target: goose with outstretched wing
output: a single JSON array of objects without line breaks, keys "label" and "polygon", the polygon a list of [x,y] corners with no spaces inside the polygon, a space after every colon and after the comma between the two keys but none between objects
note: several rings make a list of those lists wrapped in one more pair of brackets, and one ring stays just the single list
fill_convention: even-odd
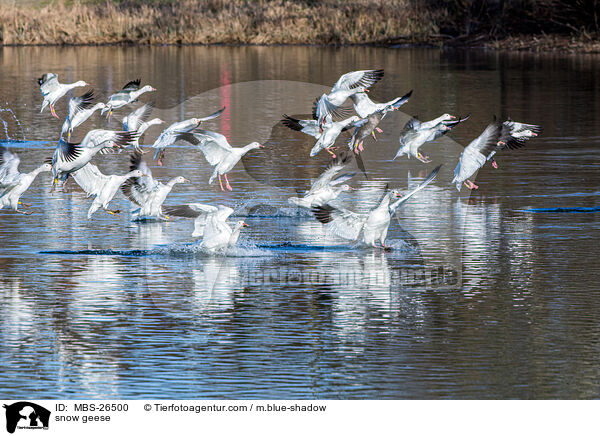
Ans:
[{"label": "goose with outstretched wing", "polygon": [[190,132],[199,127],[202,122],[217,118],[225,111],[226,107],[224,107],[219,110],[205,117],[199,118],[193,118],[178,122],[172,124],[161,133],[152,146],[155,150],[154,160],[157,160],[158,165],[162,166],[166,147],[172,145],[179,140],[181,140],[180,134],[183,132]]},{"label": "goose with outstretched wing", "polygon": [[337,237],[370,246],[386,248],[385,243],[391,219],[394,214],[402,204],[433,181],[441,168],[441,164],[433,170],[425,180],[419,186],[403,196],[395,189],[386,192],[377,206],[367,213],[358,213],[328,205],[320,206],[313,208],[314,215],[321,223],[325,224],[328,231]]},{"label": "goose with outstretched wing", "polygon": [[181,183],[191,183],[186,178],[179,176],[171,179],[164,184],[153,178],[151,170],[144,161],[141,153],[134,151],[131,156],[130,171],[140,170],[144,175],[143,177],[132,177],[125,181],[121,187],[123,193],[136,207],[132,212],[133,220],[146,219],[155,219],[164,220],[169,218],[163,213],[162,206],[167,196],[176,184]]},{"label": "goose with outstretched wing", "polygon": [[18,168],[20,161],[19,156],[11,152],[6,148],[0,145],[0,209],[7,207],[19,213],[26,215],[32,214],[30,210],[22,211],[18,209],[19,205],[29,208],[32,204],[20,202],[20,198],[33,182],[39,173],[51,171],[51,164],[45,163],[28,173],[21,173]]},{"label": "goose with outstretched wing", "polygon": [[142,153],[142,150],[139,145],[139,139],[149,127],[165,123],[162,119],[158,118],[149,119],[151,113],[153,108],[153,104],[149,103],[141,106],[127,115],[122,120],[124,131],[133,131],[138,133],[138,137],[134,141],[133,145],[136,151]]},{"label": "goose with outstretched wing", "polygon": [[80,96],[71,98],[68,105],[68,113],[62,127],[61,134],[64,138],[65,132],[67,135],[67,141],[70,141],[73,130],[92,116],[94,112],[105,107],[105,104],[101,102],[94,104],[94,98],[93,89]]},{"label": "goose with outstretched wing", "polygon": [[139,96],[147,92],[156,91],[156,89],[150,85],[146,85],[140,89],[141,79],[137,79],[127,83],[121,90],[111,95],[101,113],[103,114],[107,112],[107,119],[109,120],[114,109],[120,108],[137,100]]},{"label": "goose with outstretched wing", "polygon": [[50,108],[52,116],[59,118],[55,111],[55,105],[59,99],[63,97],[67,92],[77,87],[81,87],[89,85],[84,81],[79,81],[69,84],[61,84],[58,80],[58,75],[53,73],[46,73],[38,79],[43,100],[40,112],[42,112],[48,105]]}]

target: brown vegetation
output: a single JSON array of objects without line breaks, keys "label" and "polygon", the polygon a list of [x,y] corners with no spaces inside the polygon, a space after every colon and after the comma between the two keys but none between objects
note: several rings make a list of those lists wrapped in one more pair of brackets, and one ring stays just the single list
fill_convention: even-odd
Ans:
[{"label": "brown vegetation", "polygon": [[599,51],[598,0],[283,0],[79,0],[52,0],[41,5],[28,1],[17,3],[10,0],[0,0],[0,45],[79,44],[319,44],[398,44],[475,45],[499,48],[581,51]]}]

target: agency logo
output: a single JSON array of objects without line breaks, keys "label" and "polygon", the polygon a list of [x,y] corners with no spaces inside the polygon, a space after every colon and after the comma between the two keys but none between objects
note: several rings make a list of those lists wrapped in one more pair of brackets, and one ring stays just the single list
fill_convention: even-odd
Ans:
[{"label": "agency logo", "polygon": [[14,433],[16,429],[48,429],[49,421],[51,412],[43,407],[31,402],[22,401],[7,405],[2,405],[6,410],[6,428],[9,433]]}]

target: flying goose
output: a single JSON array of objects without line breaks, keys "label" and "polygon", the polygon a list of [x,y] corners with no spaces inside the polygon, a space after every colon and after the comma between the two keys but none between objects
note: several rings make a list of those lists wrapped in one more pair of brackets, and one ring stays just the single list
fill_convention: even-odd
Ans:
[{"label": "flying goose", "polygon": [[351,96],[355,94],[368,92],[368,88],[374,84],[382,78],[384,74],[384,70],[361,70],[347,73],[341,76],[328,94],[324,94],[317,100],[315,110],[316,118],[321,126],[325,123],[327,115],[343,116],[346,111],[340,111],[340,106]]},{"label": "flying goose", "polygon": [[181,183],[190,183],[188,180],[180,176],[173,178],[164,184],[153,178],[151,170],[143,160],[141,153],[134,151],[131,156],[130,171],[140,170],[146,176],[142,177],[133,177],[126,180],[121,187],[122,191],[129,200],[139,208],[132,211],[134,220],[147,218],[168,219],[162,210],[162,205],[168,195],[176,184]]},{"label": "flying goose", "polygon": [[145,104],[123,117],[122,122],[124,131],[135,131],[138,133],[138,137],[134,141],[133,145],[137,152],[143,153],[139,145],[139,140],[148,128],[154,125],[158,125],[165,122],[159,118],[155,118],[148,120],[153,108],[153,104]]},{"label": "flying goose", "polygon": [[165,148],[173,144],[177,141],[182,139],[179,135],[183,132],[190,132],[200,126],[202,122],[216,118],[222,114],[225,111],[226,107],[223,108],[203,118],[194,118],[174,123],[165,129],[155,141],[152,147],[156,149],[154,157],[158,164],[162,166]]},{"label": "flying goose", "polygon": [[67,140],[69,141],[73,130],[84,122],[96,111],[105,107],[104,103],[100,102],[93,104],[94,99],[93,90],[91,90],[80,96],[71,98],[68,105],[68,113],[61,130],[61,136],[67,135]]},{"label": "flying goose", "polygon": [[38,79],[38,81],[43,99],[42,106],[40,112],[42,112],[49,105],[51,110],[52,116],[59,118],[55,111],[54,107],[57,101],[69,91],[77,87],[81,87],[89,85],[84,81],[79,81],[69,84],[61,84],[58,80],[58,75],[51,73],[46,73]]},{"label": "flying goose", "polygon": [[321,206],[330,202],[338,197],[340,193],[353,190],[348,184],[341,184],[355,176],[349,173],[338,175],[341,171],[345,169],[349,159],[348,154],[341,154],[337,159],[333,161],[328,167],[312,184],[308,192],[302,197],[292,197],[287,200],[289,202],[303,208],[311,209],[312,207]]},{"label": "flying goose", "polygon": [[371,100],[365,92],[359,92],[350,96],[353,102],[353,105],[356,112],[361,118],[365,118],[374,113],[382,110],[386,112],[390,111],[397,110],[408,101],[411,96],[413,91],[412,90],[403,96],[387,102],[385,103],[376,103]]},{"label": "flying goose", "polygon": [[[416,117],[411,118],[406,124],[400,134],[399,141],[401,146],[392,160],[405,155],[409,158],[412,156],[424,163],[432,162],[427,155],[423,155],[419,152],[419,148],[427,142],[430,142],[448,133],[453,128],[460,123],[466,121],[471,115],[464,118],[454,119],[456,117],[448,115],[454,120],[447,119],[443,116],[431,121],[422,124]],[[436,121],[435,125],[432,121]]]},{"label": "flying goose", "polygon": [[368,213],[357,213],[344,209],[339,209],[329,205],[320,206],[313,208],[314,215],[320,222],[326,225],[329,232],[341,238],[374,247],[378,247],[377,240],[381,248],[386,248],[385,241],[392,217],[400,206],[416,193],[421,190],[435,179],[442,165],[433,170],[426,179],[419,186],[403,196],[395,189],[385,193],[377,206]]},{"label": "flying goose", "polygon": [[130,178],[140,178],[146,176],[140,169],[136,169],[124,175],[105,175],[100,171],[96,165],[89,163],[71,174],[77,183],[86,193],[88,197],[93,196],[95,197],[88,211],[87,218],[90,219],[94,213],[101,207],[112,215],[121,212],[118,210],[109,210],[108,205],[118,191],[121,185]]},{"label": "flying goose", "polygon": [[156,89],[149,85],[140,88],[141,79],[137,79],[127,83],[121,90],[110,96],[106,105],[102,110],[102,114],[108,111],[107,118],[108,120],[112,114],[113,109],[117,109],[122,107],[137,100],[140,95],[147,92],[156,91]]},{"label": "flying goose", "polygon": [[197,145],[203,153],[208,163],[214,167],[214,171],[209,180],[209,185],[218,177],[222,192],[224,190],[221,177],[223,175],[226,183],[225,188],[231,191],[232,189],[227,175],[245,154],[252,150],[259,148],[264,148],[259,142],[253,142],[243,147],[232,147],[228,142],[225,136],[219,133],[200,129],[190,133],[183,132],[179,134],[179,138],[184,139],[194,145]]},{"label": "flying goose", "polygon": [[498,146],[495,151],[494,149],[486,159],[491,161],[492,166],[497,169],[498,165],[494,158],[497,151],[505,149],[516,149],[524,146],[528,140],[539,135],[542,130],[540,126],[536,125],[521,123],[508,119],[502,123],[502,129]]},{"label": "flying goose", "polygon": [[51,161],[52,163],[53,181],[52,190],[60,179],[63,181],[63,188],[70,173],[77,171],[90,162],[93,157],[102,150],[109,147],[116,148],[124,148],[130,145],[135,138],[137,134],[133,132],[113,131],[100,129],[96,129],[88,132],[81,143],[77,144],[66,141],[61,137],[58,142]]},{"label": "flying goose", "polygon": [[6,207],[11,208],[16,212],[27,215],[31,214],[31,211],[22,211],[18,209],[19,204],[27,208],[32,205],[28,203],[23,203],[19,201],[22,194],[27,190],[40,172],[51,171],[51,164],[45,163],[27,174],[19,172],[18,168],[20,161],[19,157],[4,147],[0,145],[0,209]]}]

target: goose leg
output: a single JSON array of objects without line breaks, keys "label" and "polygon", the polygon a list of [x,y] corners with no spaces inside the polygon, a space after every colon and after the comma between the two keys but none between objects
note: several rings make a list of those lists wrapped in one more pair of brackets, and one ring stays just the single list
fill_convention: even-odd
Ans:
[{"label": "goose leg", "polygon": [[224,191],[225,191],[225,188],[224,190],[221,177],[220,173],[218,176],[221,190]]},{"label": "goose leg", "polygon": [[229,189],[227,190],[232,191],[232,188],[230,184],[226,173],[224,176],[226,183],[226,189]]},{"label": "goose leg", "polygon": [[21,210],[15,209],[15,212],[25,215],[31,215],[33,212],[30,210],[23,211]]},{"label": "goose leg", "polygon": [[161,166],[163,165],[164,151],[165,150],[161,150],[158,156],[158,158],[157,162],[159,166]]},{"label": "goose leg", "polygon": [[371,133],[375,141],[377,141],[376,134],[375,136],[375,132],[374,129]]},{"label": "goose leg", "polygon": [[336,157],[335,153],[331,151],[330,147],[326,147],[325,150],[333,157],[331,158],[336,158]]},{"label": "goose leg", "polygon": [[467,188],[472,189],[478,189],[478,185],[474,184],[472,181],[468,180],[464,182],[467,187]]},{"label": "goose leg", "polygon": [[116,215],[120,213],[120,210],[116,209],[117,210],[112,210],[105,208],[104,209],[105,211],[114,216],[115,215]]},{"label": "goose leg", "polygon": [[18,204],[24,206],[26,208],[28,208],[32,206],[32,204],[30,203],[23,203],[19,201]]},{"label": "goose leg", "polygon": [[496,161],[494,160],[492,160],[492,165],[494,169],[498,169],[498,165]]},{"label": "goose leg", "polygon": [[360,152],[364,151],[363,142],[362,140],[361,140],[358,146],[358,148]]},{"label": "goose leg", "polygon": [[50,105],[51,113],[55,118],[59,119],[58,115],[56,113],[53,105],[51,103]]},{"label": "goose leg", "polygon": [[428,156],[423,155],[419,152],[417,152],[417,159],[424,163],[430,163],[431,161]]},{"label": "goose leg", "polygon": [[379,133],[383,133],[383,130],[378,127],[376,127],[375,130]]}]

